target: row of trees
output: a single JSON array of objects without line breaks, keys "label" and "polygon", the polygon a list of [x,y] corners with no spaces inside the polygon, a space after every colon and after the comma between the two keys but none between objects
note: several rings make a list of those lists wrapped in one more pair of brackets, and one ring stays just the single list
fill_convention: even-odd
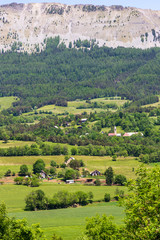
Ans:
[{"label": "row of trees", "polygon": [[38,210],[55,209],[60,208],[66,208],[70,206],[74,206],[76,204],[83,205],[87,205],[87,204],[92,202],[93,197],[93,193],[92,192],[86,193],[82,191],[79,191],[74,193],[70,193],[67,191],[60,191],[54,194],[52,198],[50,199],[46,197],[44,192],[41,190],[37,190],[32,192],[26,197],[25,202],[26,203],[25,210],[29,210],[33,211]]}]

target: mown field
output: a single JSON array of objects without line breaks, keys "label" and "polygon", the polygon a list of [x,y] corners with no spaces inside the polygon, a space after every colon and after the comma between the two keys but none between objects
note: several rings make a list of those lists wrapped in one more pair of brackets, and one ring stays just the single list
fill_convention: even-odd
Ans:
[{"label": "mown field", "polygon": [[3,109],[7,109],[13,105],[11,104],[19,99],[16,97],[10,96],[12,97],[0,97],[0,111],[5,110]]},{"label": "mown field", "polygon": [[25,218],[30,222],[28,223],[32,224],[36,222],[39,222],[48,240],[52,240],[51,239],[53,232],[60,236],[62,236],[64,240],[76,240],[85,230],[86,218],[89,217],[96,216],[96,214],[103,215],[104,213],[110,216],[110,215],[114,216],[114,219],[117,224],[123,224],[123,220],[124,216],[123,208],[118,206],[116,202],[113,202],[109,203],[96,203],[92,205],[83,207],[54,210],[34,212],[22,212],[12,213],[8,214],[11,216],[15,216],[18,218]]}]

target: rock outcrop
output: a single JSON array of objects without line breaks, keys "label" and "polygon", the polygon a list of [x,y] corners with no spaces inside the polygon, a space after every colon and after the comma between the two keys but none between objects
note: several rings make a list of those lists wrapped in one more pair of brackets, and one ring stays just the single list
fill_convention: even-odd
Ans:
[{"label": "rock outcrop", "polygon": [[114,48],[120,46],[125,47],[148,48],[157,46],[160,47],[160,11],[149,10],[145,10],[134,8],[118,6],[111,6],[109,7],[105,6],[83,5],[67,5],[55,3],[44,3],[20,4],[12,3],[12,4],[0,6],[0,50],[4,51],[12,49],[16,49],[19,51],[26,51],[30,52],[42,49],[45,47],[45,38],[54,37],[59,35],[61,40],[68,46],[69,42],[73,42],[78,39],[85,40],[85,39],[90,40],[94,39],[101,46],[103,45]]}]

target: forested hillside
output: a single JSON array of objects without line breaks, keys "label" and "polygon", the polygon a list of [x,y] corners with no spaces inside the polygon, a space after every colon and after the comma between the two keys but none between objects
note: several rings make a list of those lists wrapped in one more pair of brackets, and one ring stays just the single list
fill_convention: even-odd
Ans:
[{"label": "forested hillside", "polygon": [[160,48],[155,48],[146,50],[118,48],[114,49],[106,47],[99,47],[93,43],[90,50],[78,44],[74,49],[71,45],[68,49],[63,43],[59,44],[59,36],[54,39],[48,39],[45,51],[29,55],[28,53],[18,53],[14,51],[0,54],[0,96],[16,96],[21,99],[14,104],[22,111],[28,107],[28,109],[35,106],[41,107],[40,106],[53,103],[64,104],[65,100],[86,99],[91,98],[117,95],[132,100],[138,100],[148,95],[160,93],[160,87],[159,82],[160,70],[159,66],[160,62]]}]

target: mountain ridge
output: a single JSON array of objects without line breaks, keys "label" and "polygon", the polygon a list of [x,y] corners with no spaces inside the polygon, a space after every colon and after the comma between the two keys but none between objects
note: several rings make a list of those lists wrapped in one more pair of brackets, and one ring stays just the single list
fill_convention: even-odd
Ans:
[{"label": "mountain ridge", "polygon": [[39,48],[40,50],[45,48],[45,39],[51,37],[60,36],[60,39],[68,46],[70,42],[75,43],[73,42],[79,39],[92,41],[94,38],[99,46],[106,46],[115,48],[119,46],[124,47],[132,47],[144,49],[154,47],[160,47],[160,11],[147,9],[147,10],[131,7],[124,7],[120,5],[106,6],[102,5],[93,5],[89,4],[85,5],[81,4],[73,5],[69,5],[58,3],[33,3],[23,4],[11,3],[11,4],[0,5],[0,50],[6,51],[11,49],[14,44],[18,51],[25,51],[32,52]]}]

